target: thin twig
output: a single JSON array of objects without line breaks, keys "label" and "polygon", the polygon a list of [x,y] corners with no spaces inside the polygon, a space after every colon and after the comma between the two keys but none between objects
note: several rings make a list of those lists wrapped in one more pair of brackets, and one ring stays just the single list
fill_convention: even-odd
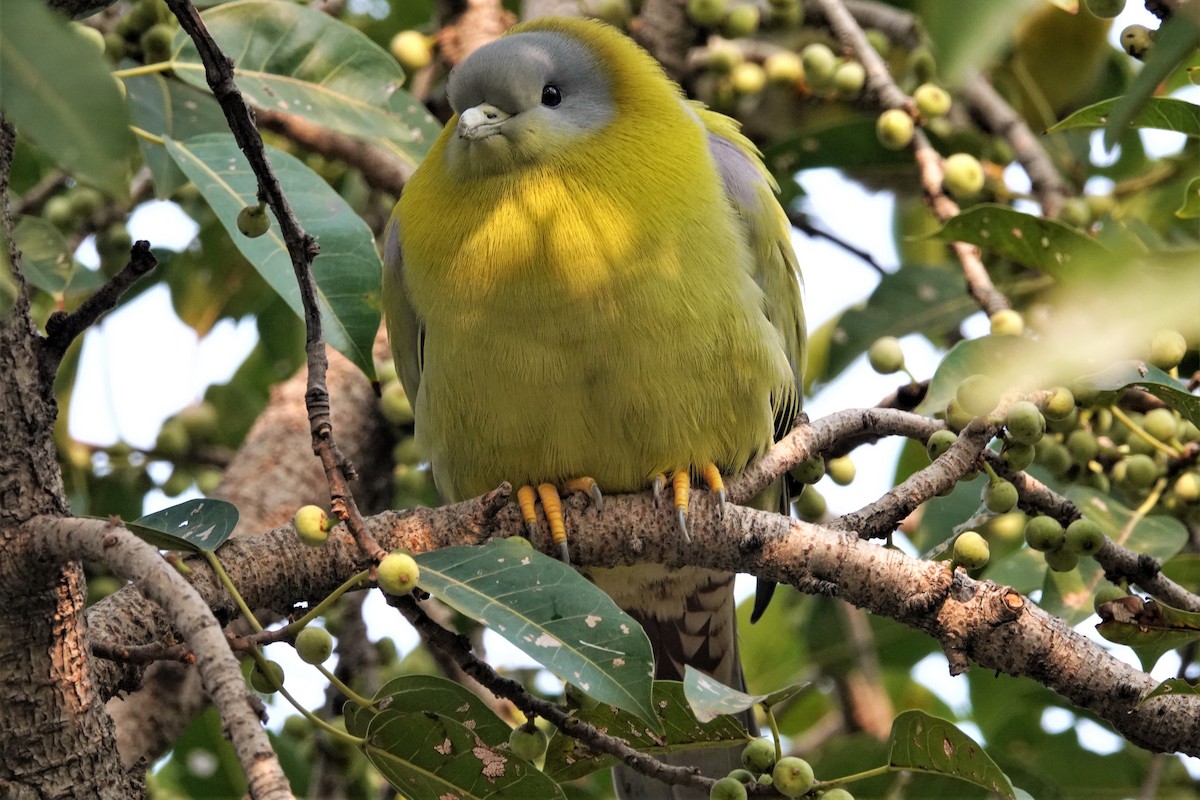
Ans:
[{"label": "thin twig", "polygon": [[474,656],[467,639],[442,627],[427,616],[410,594],[402,597],[388,596],[388,600],[416,629],[426,643],[449,654],[462,670],[499,697],[504,697],[528,715],[542,716],[565,734],[581,741],[597,751],[614,756],[633,769],[665,783],[686,785],[707,791],[715,781],[699,775],[695,769],[668,765],[634,749],[620,739],[600,732],[595,727],[568,714],[558,705],[532,695],[517,681],[500,676],[486,663]]},{"label": "thin twig", "polygon": [[[875,98],[881,107],[900,109],[913,116],[918,116],[915,102],[900,89],[892,78],[887,64],[869,43],[861,27],[840,0],[817,0],[830,27],[843,45],[854,52],[866,71],[866,96]],[[959,213],[959,207],[942,189],[943,170],[941,158],[922,131],[917,129],[911,145],[919,170],[923,190],[937,218],[944,222]],[[963,242],[952,242],[950,247],[960,262],[972,297],[989,315],[1012,306],[1006,297],[995,288],[982,262],[978,248]]]},{"label": "thin twig", "polygon": [[121,645],[113,642],[91,641],[88,646],[93,656],[114,661],[119,661],[129,664],[147,664],[159,661],[172,661],[187,664],[195,664],[196,658],[190,646],[182,643],[168,646],[157,642],[141,645]]},{"label": "thin twig", "polygon": [[310,267],[319,250],[316,240],[301,227],[268,159],[252,112],[235,84],[232,63],[213,40],[194,6],[187,0],[165,0],[197,48],[198,54],[205,67],[206,80],[226,116],[229,127],[258,181],[260,198],[270,206],[278,221],[299,287],[306,326],[306,353],[308,372],[306,399],[314,451],[320,460],[330,486],[331,505],[336,514],[345,521],[364,551],[375,560],[386,554],[368,532],[349,485],[355,471],[341,453],[334,438],[326,376],[328,366],[315,282]]},{"label": "thin twig", "polygon": [[42,369],[51,373],[55,372],[62,357],[75,338],[93,324],[104,314],[115,307],[125,292],[139,280],[157,267],[158,261],[151,251],[149,241],[139,240],[132,245],[128,264],[84,301],[74,312],[68,313],[60,311],[54,312],[46,322],[47,335],[41,342],[42,353],[46,356],[41,365]]},{"label": "thin twig", "polygon": [[808,216],[802,212],[791,209],[787,209],[786,214],[791,225],[812,238],[819,238],[824,239],[863,261],[881,276],[885,276],[889,273],[878,263],[870,253],[853,245],[835,234],[817,227],[813,224]]}]

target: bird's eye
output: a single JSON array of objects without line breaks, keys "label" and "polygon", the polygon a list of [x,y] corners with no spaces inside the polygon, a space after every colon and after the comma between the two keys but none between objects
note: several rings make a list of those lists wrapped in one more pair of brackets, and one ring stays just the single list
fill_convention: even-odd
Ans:
[{"label": "bird's eye", "polygon": [[562,101],[562,94],[560,89],[553,84],[546,84],[542,90],[541,101],[542,105],[552,108],[559,106]]}]

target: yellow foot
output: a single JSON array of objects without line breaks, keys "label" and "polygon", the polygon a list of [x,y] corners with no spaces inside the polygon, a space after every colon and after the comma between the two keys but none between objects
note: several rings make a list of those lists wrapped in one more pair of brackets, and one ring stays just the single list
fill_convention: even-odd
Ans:
[{"label": "yellow foot", "polygon": [[[536,504],[540,499],[550,530],[552,540],[558,545],[560,558],[565,563],[570,563],[566,532],[562,512],[562,505],[559,487],[549,483],[541,483],[536,488],[531,485],[524,485],[518,489],[517,497],[523,520],[531,539],[537,530]],[[603,495],[595,480],[588,477],[579,477],[562,483],[561,492],[566,493],[582,492],[588,494],[594,506],[599,510],[603,504]]]},{"label": "yellow foot", "polygon": [[[680,470],[673,473],[671,477],[672,491],[677,524],[686,541],[691,541],[691,536],[687,524],[687,517],[691,487],[690,471]],[[710,492],[718,498],[718,514],[722,514],[726,498],[726,492],[720,471],[711,461],[702,467],[701,476]],[[656,504],[660,498],[667,479],[665,474],[661,473],[653,478],[652,486]]]}]

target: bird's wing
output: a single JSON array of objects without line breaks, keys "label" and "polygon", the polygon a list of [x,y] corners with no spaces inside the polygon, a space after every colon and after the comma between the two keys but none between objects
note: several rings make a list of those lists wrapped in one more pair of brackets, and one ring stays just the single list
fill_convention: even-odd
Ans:
[{"label": "bird's wing", "polygon": [[397,217],[394,213],[387,226],[383,257],[384,265],[382,280],[382,307],[387,309],[386,322],[390,344],[396,362],[398,374],[410,403],[415,405],[422,369],[422,350],[424,329],[410,302],[405,285],[400,225]]},{"label": "bird's wing", "polygon": [[777,185],[763,163],[756,147],[741,133],[735,120],[697,105],[693,107],[709,132],[709,148],[723,181],[726,194],[741,221],[753,254],[753,277],[763,291],[764,312],[779,334],[793,374],[794,392],[788,397],[776,398],[776,439],[789,430],[800,407],[805,359],[805,322],[801,298],[801,279],[796,255],[791,244],[789,222],[776,197]]},{"label": "bird's wing", "polygon": [[[806,330],[801,295],[801,278],[797,258],[791,243],[789,222],[777,199],[777,185],[763,163],[759,151],[740,131],[737,121],[700,106],[694,108],[709,132],[709,148],[723,181],[726,194],[741,222],[754,257],[751,267],[754,279],[763,292],[764,312],[778,333],[793,373],[793,391],[782,397],[773,398],[775,414],[775,439],[781,438],[790,430],[801,407],[806,351]],[[786,478],[769,487],[749,504],[790,516],[791,492]],[[759,579],[751,619],[756,622],[765,611],[774,593],[775,582]]]}]

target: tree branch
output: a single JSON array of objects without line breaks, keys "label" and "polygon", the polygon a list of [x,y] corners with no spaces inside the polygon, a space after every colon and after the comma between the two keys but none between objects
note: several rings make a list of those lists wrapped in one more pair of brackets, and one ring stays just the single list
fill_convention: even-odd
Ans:
[{"label": "tree branch", "polygon": [[248,700],[248,692],[237,660],[229,649],[220,625],[199,592],[161,558],[156,548],[142,541],[124,528],[95,520],[52,518],[41,517],[30,524],[37,528],[36,539],[44,557],[59,561],[83,559],[104,563],[118,576],[134,582],[137,592],[164,610],[175,628],[192,649],[206,690],[221,715],[224,728],[233,744],[248,781],[251,796],[259,800],[286,800],[292,796],[288,783],[259,719]]}]

